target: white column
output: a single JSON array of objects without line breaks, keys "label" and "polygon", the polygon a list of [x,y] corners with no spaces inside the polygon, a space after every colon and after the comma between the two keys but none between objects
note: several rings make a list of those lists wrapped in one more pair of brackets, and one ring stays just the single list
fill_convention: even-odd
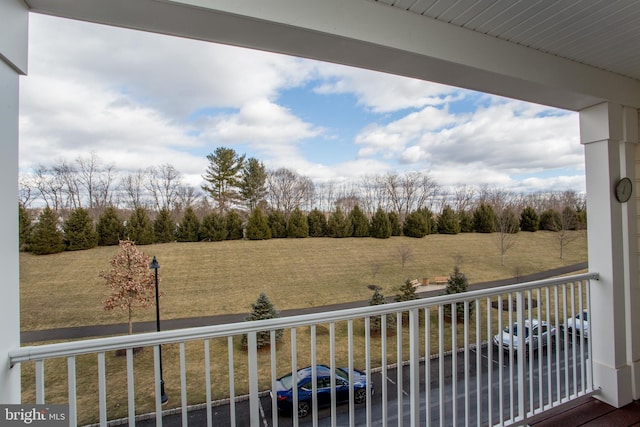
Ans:
[{"label": "white column", "polygon": [[580,124],[581,140],[585,148],[589,260],[589,269],[600,274],[600,280],[593,282],[591,287],[592,311],[589,324],[591,329],[590,337],[593,341],[593,353],[591,357],[594,373],[594,384],[603,390],[598,397],[613,406],[620,407],[632,401],[638,372],[632,361],[638,359],[637,345],[632,338],[634,332],[640,332],[640,327],[634,328],[638,316],[631,307],[638,307],[638,273],[635,189],[631,200],[626,203],[619,203],[615,197],[615,185],[620,178],[628,176],[634,179],[635,146],[638,139],[637,110],[610,103],[603,103],[580,111]]},{"label": "white column", "polygon": [[19,100],[19,74],[26,73],[27,55],[28,9],[22,0],[2,0],[0,4],[0,201],[0,269],[2,276],[0,283],[2,294],[0,301],[0,403],[20,403],[20,367],[9,368],[8,351],[20,347],[19,271],[18,236],[18,203],[17,199],[18,177],[18,122]]}]

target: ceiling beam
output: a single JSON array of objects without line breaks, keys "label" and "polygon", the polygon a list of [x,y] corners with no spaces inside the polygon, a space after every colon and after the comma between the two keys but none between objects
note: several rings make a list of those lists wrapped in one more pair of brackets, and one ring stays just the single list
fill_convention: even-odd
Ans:
[{"label": "ceiling beam", "polygon": [[606,100],[640,109],[640,81],[564,59],[423,16],[365,0],[108,0],[25,0],[34,12],[256,49],[332,62],[417,78],[572,110],[580,110]]}]

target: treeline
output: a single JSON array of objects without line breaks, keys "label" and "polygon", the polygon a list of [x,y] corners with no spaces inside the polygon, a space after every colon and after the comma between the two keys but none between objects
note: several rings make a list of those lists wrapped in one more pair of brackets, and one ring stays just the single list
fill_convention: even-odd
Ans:
[{"label": "treeline", "polygon": [[133,240],[138,246],[156,243],[236,240],[240,239],[259,240],[282,238],[330,237],[336,238],[359,237],[387,238],[401,235],[418,238],[434,233],[453,234],[470,232],[512,234],[524,231],[550,230],[561,234],[566,231],[586,228],[586,215],[582,206],[565,206],[560,209],[549,208],[541,212],[529,205],[518,211],[511,205],[500,208],[487,203],[481,203],[472,210],[456,211],[447,204],[437,215],[426,207],[411,212],[402,219],[395,211],[388,212],[380,207],[370,216],[357,205],[347,212],[338,206],[331,213],[315,208],[308,212],[296,207],[288,214],[281,210],[264,211],[261,207],[256,207],[249,213],[233,210],[223,213],[213,210],[199,214],[191,207],[187,207],[177,219],[170,210],[149,211],[141,207],[130,211],[119,210],[113,206],[105,208],[95,222],[87,208],[79,208],[69,211],[65,218],[48,206],[37,213],[19,205],[21,249],[39,254],[88,249],[98,246],[117,245],[122,239]]}]

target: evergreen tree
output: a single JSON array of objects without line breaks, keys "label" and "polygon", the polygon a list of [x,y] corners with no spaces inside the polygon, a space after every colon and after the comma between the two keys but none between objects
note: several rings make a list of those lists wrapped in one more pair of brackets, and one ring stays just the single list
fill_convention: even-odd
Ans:
[{"label": "evergreen tree", "polygon": [[516,216],[511,208],[505,208],[500,214],[497,218],[496,225],[496,231],[501,232],[507,233],[514,234],[518,233],[520,229],[518,220]]},{"label": "evergreen tree", "polygon": [[481,203],[479,207],[474,211],[473,217],[474,231],[481,233],[491,233],[495,231],[496,223],[496,215],[492,207],[483,203]]},{"label": "evergreen tree", "polygon": [[269,227],[271,230],[271,238],[287,238],[287,223],[286,219],[284,215],[281,211],[277,210],[271,212],[268,216],[267,220],[268,220]]},{"label": "evergreen tree", "polygon": [[520,217],[520,229],[523,231],[534,232],[539,229],[539,217],[534,208],[527,206],[522,210]]},{"label": "evergreen tree", "polygon": [[225,217],[216,212],[211,212],[203,218],[200,229],[200,239],[206,241],[221,241],[226,239],[228,232]]},{"label": "evergreen tree", "polygon": [[257,207],[259,202],[264,199],[267,191],[266,188],[266,178],[267,176],[266,169],[263,163],[254,158],[249,158],[244,164],[241,173],[239,184],[240,195],[250,210],[252,210]]},{"label": "evergreen tree", "polygon": [[[450,276],[447,283],[445,294],[448,295],[467,292],[468,288],[468,280],[464,274],[460,272],[459,267],[455,265],[454,271]],[[456,315],[457,319],[463,319],[465,314],[464,303],[456,303]],[[451,318],[452,316],[450,304],[446,304],[443,308],[446,316]],[[473,310],[473,304],[469,303],[469,315],[470,317]]]},{"label": "evergreen tree", "polygon": [[226,217],[227,235],[227,240],[241,240],[244,236],[242,220],[236,211],[229,211]]},{"label": "evergreen tree", "polygon": [[459,219],[457,215],[451,207],[447,205],[444,208],[441,214],[438,219],[438,233],[443,234],[458,234],[461,228]]},{"label": "evergreen tree", "polygon": [[108,246],[117,245],[124,237],[125,231],[125,227],[117,212],[116,208],[110,205],[100,216],[96,225],[96,230],[98,234],[98,246]]},{"label": "evergreen tree", "polygon": [[157,214],[153,224],[155,241],[157,243],[166,243],[174,241],[176,237],[176,228],[175,223],[169,210],[163,207]]},{"label": "evergreen tree", "polygon": [[414,211],[408,215],[405,219],[403,226],[403,232],[405,236],[412,237],[421,238],[425,236],[430,233],[430,228],[426,218],[422,212],[418,211]]},{"label": "evergreen tree", "polygon": [[562,220],[560,214],[556,210],[552,209],[548,209],[541,213],[539,227],[541,230],[554,231],[559,231],[562,227]]},{"label": "evergreen tree", "polygon": [[244,164],[245,155],[239,156],[232,148],[218,147],[215,152],[208,155],[209,164],[205,173],[202,177],[206,182],[202,187],[217,204],[220,214],[228,211],[232,204],[239,200],[240,173]]},{"label": "evergreen tree", "polygon": [[324,213],[318,209],[314,208],[307,217],[307,221],[309,229],[309,237],[325,237],[327,234],[327,221]]},{"label": "evergreen tree", "polygon": [[182,242],[197,242],[199,239],[200,223],[195,213],[191,207],[188,207],[184,212],[181,222],[178,225],[176,233],[176,237],[177,241]]},{"label": "evergreen tree", "polygon": [[154,237],[153,226],[145,209],[140,207],[139,206],[131,215],[125,227],[125,233],[128,239],[134,242],[138,245],[147,245],[153,243]]},{"label": "evergreen tree", "polygon": [[473,220],[472,216],[469,212],[465,211],[458,212],[458,216],[460,220],[460,231],[463,233],[468,233],[473,232]]},{"label": "evergreen tree", "polygon": [[353,237],[369,237],[370,233],[369,228],[369,221],[364,213],[357,204],[355,205],[349,214],[348,218],[350,225],[350,235]]},{"label": "evergreen tree", "polygon": [[[376,287],[374,293],[371,298],[369,302],[369,306],[373,306],[382,305],[386,303],[384,296],[380,292],[378,287]],[[380,332],[382,329],[382,316],[372,316],[370,319],[370,330],[373,332]],[[386,315],[386,325],[387,329],[393,329],[395,326],[395,317],[391,314]]]},{"label": "evergreen tree", "polygon": [[65,247],[63,239],[63,234],[58,228],[57,214],[47,206],[40,214],[38,220],[33,229],[29,243],[29,248],[31,252],[40,255],[56,253],[64,251]]},{"label": "evergreen tree", "polygon": [[287,228],[287,236],[290,238],[305,238],[309,236],[309,229],[307,219],[302,211],[297,207],[296,207],[291,214],[288,221]]},{"label": "evergreen tree", "polygon": [[252,240],[263,240],[271,238],[271,230],[269,226],[267,217],[264,215],[259,207],[255,207],[251,213],[248,219],[246,229],[246,235],[247,239]]},{"label": "evergreen tree", "polygon": [[417,294],[414,286],[408,278],[400,287],[395,297],[395,301],[398,302],[409,301],[414,300],[419,298]]},{"label": "evergreen tree", "polygon": [[[278,318],[279,314],[275,307],[268,298],[265,293],[261,293],[255,304],[251,304],[251,315],[245,320],[252,321]],[[261,331],[257,333],[257,347],[260,348],[269,345],[271,333],[270,331]],[[276,340],[280,340],[283,334],[283,330],[281,329],[275,331],[276,336]],[[245,334],[242,338],[243,349],[247,347],[247,335]]]},{"label": "evergreen tree", "polygon": [[389,216],[381,209],[383,208],[378,208],[373,216],[371,220],[370,229],[370,233],[371,237],[385,239],[390,237],[392,233],[391,224],[389,220]]},{"label": "evergreen tree", "polygon": [[338,206],[335,211],[331,214],[327,223],[327,235],[330,237],[338,238],[349,237],[350,225],[347,218],[343,213],[340,207]]},{"label": "evergreen tree", "polygon": [[98,235],[96,231],[92,220],[87,209],[79,208],[71,212],[71,213],[63,225],[64,239],[67,250],[71,251],[89,249],[97,246],[98,242]]},{"label": "evergreen tree", "polygon": [[26,250],[30,236],[32,230],[31,219],[29,214],[27,210],[19,202],[19,244],[20,250]]},{"label": "evergreen tree", "polygon": [[388,214],[390,225],[391,223],[391,235],[394,236],[400,236],[402,233],[402,228],[399,217],[396,212],[389,212]]}]

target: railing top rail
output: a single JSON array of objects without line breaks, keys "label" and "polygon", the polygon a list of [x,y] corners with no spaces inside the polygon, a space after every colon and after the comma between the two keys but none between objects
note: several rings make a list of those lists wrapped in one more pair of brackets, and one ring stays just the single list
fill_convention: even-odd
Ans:
[{"label": "railing top rail", "polygon": [[327,312],[285,317],[274,319],[190,328],[102,338],[79,341],[22,347],[9,352],[11,364],[35,360],[99,353],[127,348],[151,346],[203,339],[211,339],[267,330],[273,330],[356,319],[369,316],[384,315],[419,308],[427,308],[457,302],[462,302],[495,296],[570,283],[574,283],[599,278],[598,272],[581,274],[485,289],[468,291],[462,294],[454,294],[394,303]]}]

